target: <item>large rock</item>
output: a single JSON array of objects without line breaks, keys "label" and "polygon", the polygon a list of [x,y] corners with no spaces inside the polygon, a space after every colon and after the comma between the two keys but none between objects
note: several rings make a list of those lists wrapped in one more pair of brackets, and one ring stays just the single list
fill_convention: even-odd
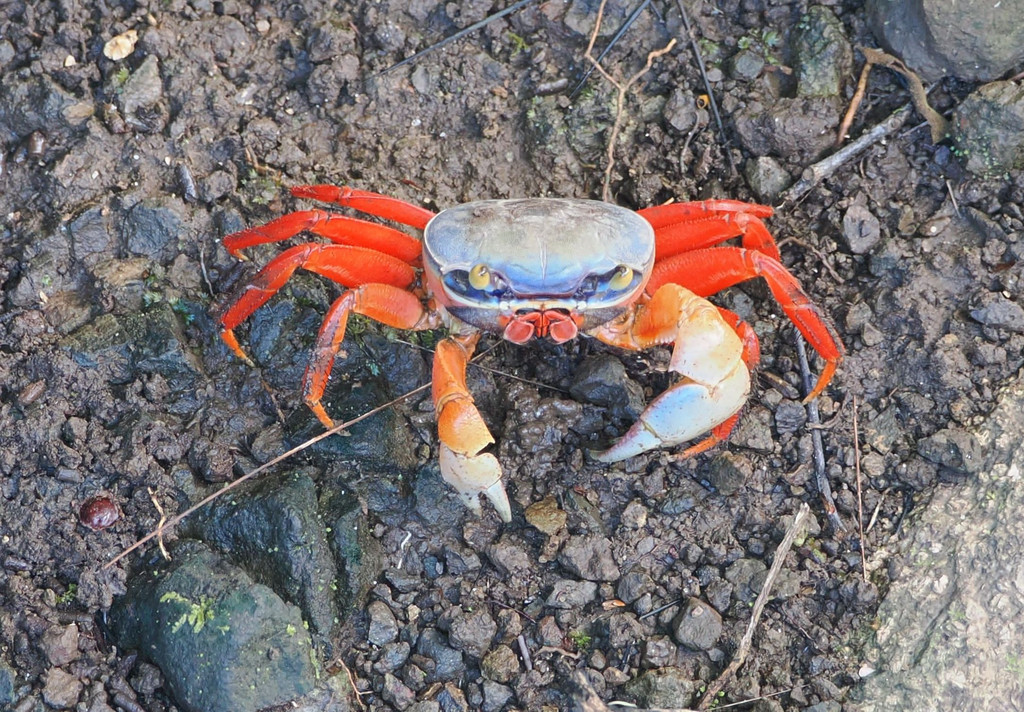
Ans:
[{"label": "large rock", "polygon": [[1024,490],[1021,486],[1024,455],[1018,444],[1024,427],[1024,381],[1019,378],[1004,392],[988,423],[974,435],[986,456],[983,470],[958,486],[938,489],[903,547],[904,569],[880,606],[874,644],[866,654],[875,672],[855,693],[861,712],[892,710],[911,712],[935,709],[935,700],[953,701],[961,711],[1008,709],[1009,702],[1024,699],[1020,641],[1024,638]]},{"label": "large rock", "polygon": [[197,542],[186,542],[174,549],[172,563],[164,570],[148,569],[130,581],[128,592],[111,610],[111,625],[120,648],[137,650],[160,668],[173,695],[182,708],[194,712],[245,712],[283,704],[312,691],[315,683],[312,643],[298,608],[282,601],[275,593]]},{"label": "large rock", "polygon": [[867,0],[868,17],[875,36],[884,47],[901,57],[908,66],[930,83],[949,75],[970,81],[989,81],[997,79],[1024,61],[1024,0],[1003,0],[997,3],[986,0]]}]

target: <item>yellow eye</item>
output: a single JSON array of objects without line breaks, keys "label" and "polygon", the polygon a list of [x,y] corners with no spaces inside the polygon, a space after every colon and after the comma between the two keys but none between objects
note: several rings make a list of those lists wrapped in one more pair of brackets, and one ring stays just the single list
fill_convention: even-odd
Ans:
[{"label": "yellow eye", "polygon": [[633,277],[633,270],[629,267],[625,265],[620,265],[615,272],[609,281],[609,286],[613,289],[618,290],[626,288],[631,284]]},{"label": "yellow eye", "polygon": [[469,270],[468,276],[468,280],[470,284],[474,289],[481,290],[485,289],[490,285],[491,279],[490,271],[485,264],[477,264]]}]

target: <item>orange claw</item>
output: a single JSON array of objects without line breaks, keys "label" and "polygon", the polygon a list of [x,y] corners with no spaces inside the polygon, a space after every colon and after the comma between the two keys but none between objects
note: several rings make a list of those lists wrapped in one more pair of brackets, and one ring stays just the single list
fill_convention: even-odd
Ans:
[{"label": "orange claw", "polygon": [[686,252],[656,263],[646,289],[649,293],[668,283],[676,283],[684,286],[700,296],[707,296],[749,279],[764,277],[773,295],[789,318],[826,363],[811,393],[805,399],[805,403],[819,396],[830,381],[843,357],[844,351],[837,333],[832,325],[808,296],[795,278],[780,262],[758,251],[735,247],[716,247]]},{"label": "orange claw", "polygon": [[479,332],[468,336],[447,338],[436,346],[433,370],[433,398],[437,414],[438,432],[441,443],[439,459],[442,477],[457,490],[465,503],[476,512],[480,513],[479,494],[487,496],[504,522],[511,521],[511,508],[501,480],[501,468],[496,458],[491,453],[481,453],[494,439],[478,411],[466,383],[466,368],[479,337]]},{"label": "orange claw", "polygon": [[627,433],[607,450],[592,455],[599,461],[614,462],[657,448],[681,444],[709,431],[711,436],[691,447],[685,454],[695,454],[709,448],[726,437],[736,421],[736,416],[749,394],[750,374],[746,359],[752,356],[749,344],[745,344],[735,326],[727,321],[716,307],[685,288],[675,284],[665,284],[645,303],[636,305],[619,318],[590,332],[605,343],[631,349],[643,349],[658,344],[674,343],[669,369],[683,377],[650,403]]}]

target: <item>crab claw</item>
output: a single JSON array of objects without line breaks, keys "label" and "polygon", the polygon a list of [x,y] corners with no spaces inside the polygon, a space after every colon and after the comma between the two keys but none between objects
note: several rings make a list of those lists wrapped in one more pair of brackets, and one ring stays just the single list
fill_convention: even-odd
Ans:
[{"label": "crab claw", "polygon": [[686,452],[699,452],[725,436],[735,421],[730,419],[742,408],[750,391],[750,373],[748,362],[756,361],[756,355],[748,354],[738,333],[712,304],[678,285],[667,284],[659,288],[647,304],[639,305],[616,322],[601,328],[594,334],[608,343],[634,348],[644,348],[657,343],[675,343],[668,369],[682,376],[681,380],[651,402],[626,434],[610,448],[591,455],[600,462],[616,462],[652,449],[677,445],[710,431],[713,437]]},{"label": "crab claw", "polygon": [[652,401],[626,434],[611,447],[603,451],[590,453],[599,462],[616,462],[656,448],[673,446],[693,439],[727,420],[740,409],[746,400],[750,384],[749,370],[741,362],[735,370],[713,388],[694,382],[681,382]]},{"label": "crab claw", "polygon": [[487,453],[471,456],[463,455],[456,452],[441,442],[439,457],[440,468],[443,479],[455,489],[466,506],[479,516],[482,512],[479,497],[481,493],[491,502],[501,519],[506,523],[511,521],[511,506],[501,480],[502,474],[501,467],[494,455]]}]

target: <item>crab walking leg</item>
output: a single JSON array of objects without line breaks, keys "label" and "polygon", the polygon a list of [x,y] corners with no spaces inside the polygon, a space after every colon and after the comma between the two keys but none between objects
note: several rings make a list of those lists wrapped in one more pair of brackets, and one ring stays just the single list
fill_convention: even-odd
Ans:
[{"label": "crab walking leg", "polygon": [[342,245],[309,243],[291,248],[277,256],[260,271],[221,315],[222,338],[232,351],[246,362],[251,363],[239,344],[233,330],[274,295],[287,281],[297,269],[302,268],[322,275],[346,287],[353,287],[372,282],[386,283],[399,287],[406,287],[415,279],[416,273],[411,266],[395,257],[371,249]]},{"label": "crab walking leg", "polygon": [[425,310],[419,298],[413,293],[388,284],[370,283],[347,291],[337,298],[328,311],[317,337],[314,349],[303,377],[303,394],[305,402],[323,424],[329,429],[334,427],[334,423],[322,406],[321,402],[335,358],[344,339],[349,313],[357,313],[397,329],[418,330],[438,327],[438,320],[433,313]]},{"label": "crab walking leg", "polygon": [[493,454],[479,452],[494,441],[475,404],[466,384],[466,368],[478,340],[479,332],[470,335],[449,337],[438,343],[435,353],[433,371],[433,396],[437,417],[440,446],[439,462],[443,479],[456,489],[464,503],[477,514],[481,514],[480,493],[489,499],[504,522],[511,522],[511,507],[501,480],[502,474],[500,465]]},{"label": "crab walking leg", "polygon": [[721,426],[722,432],[713,433],[724,437],[735,423],[735,417],[745,402],[750,390],[750,372],[743,359],[744,345],[736,330],[724,320],[718,309],[708,301],[675,284],[665,284],[644,304],[638,304],[617,319],[590,332],[605,343],[633,350],[643,349],[658,344],[675,343],[669,368],[682,376],[682,380],[671,387],[650,403],[627,433],[609,449],[593,455],[601,462],[615,462],[652,449],[680,444]]},{"label": "crab walking leg", "polygon": [[323,185],[294,186],[291,190],[294,197],[308,198],[352,208],[379,217],[391,220],[422,230],[435,214],[427,209],[393,197],[343,186]]},{"label": "crab walking leg", "polygon": [[655,264],[647,289],[651,291],[666,283],[680,283],[700,296],[708,296],[741,282],[758,277],[764,277],[773,295],[789,318],[827,364],[805,402],[812,400],[821,393],[830,381],[843,357],[843,349],[837,333],[790,272],[779,262],[759,252],[735,247],[716,247],[680,254]]},{"label": "crab walking leg", "polygon": [[240,250],[256,245],[285,240],[305,231],[330,239],[334,243],[368,248],[391,255],[406,262],[415,262],[421,255],[421,244],[419,240],[403,232],[380,224],[318,210],[305,210],[290,213],[264,224],[227,235],[223,239],[224,246],[232,256],[245,259]]},{"label": "crab walking leg", "polygon": [[741,237],[743,247],[761,252],[777,260],[781,259],[775,240],[761,219],[773,215],[773,209],[768,206],[729,200],[712,200],[700,202],[679,203],[650,207],[637,212],[655,227],[656,245],[656,260],[661,260],[679,253],[712,246],[735,237]]}]

